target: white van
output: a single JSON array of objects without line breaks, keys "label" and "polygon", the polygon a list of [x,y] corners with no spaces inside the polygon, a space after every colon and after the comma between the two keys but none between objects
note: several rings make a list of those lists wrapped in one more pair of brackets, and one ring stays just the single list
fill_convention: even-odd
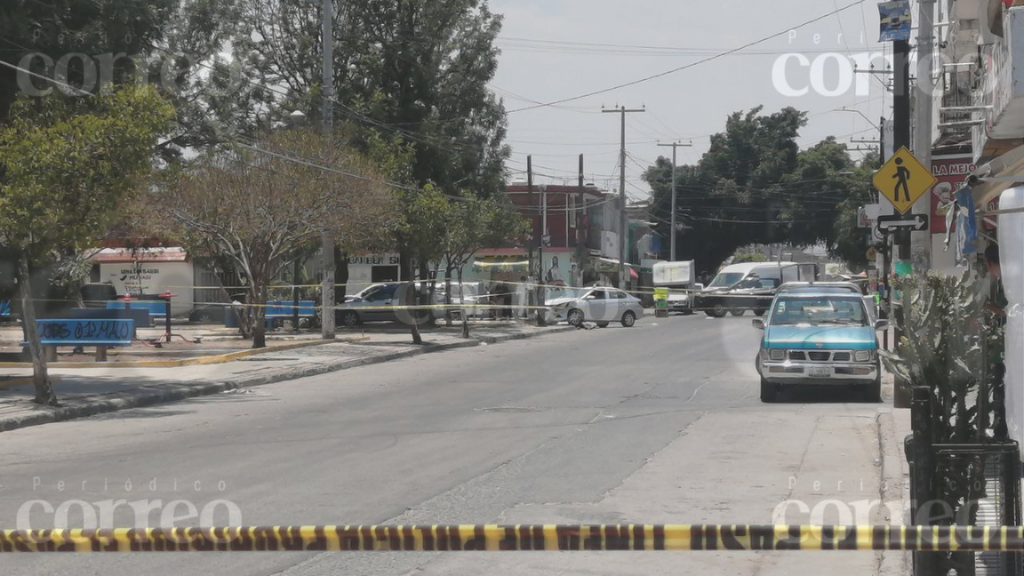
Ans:
[{"label": "white van", "polygon": [[805,280],[809,281],[814,280],[817,272],[817,266],[813,264],[800,264],[793,262],[753,262],[730,265],[722,268],[710,284],[699,294],[697,308],[702,310],[709,316],[720,318],[729,313],[741,317],[749,309],[759,316],[768,309],[775,292],[783,283]]},{"label": "white van", "polygon": [[[800,281],[800,268],[798,264],[793,262],[770,263],[762,262],[753,262],[730,265],[722,268],[713,280],[704,290],[709,291],[717,291],[734,288],[738,288],[741,283],[749,283],[752,285],[746,287],[776,288],[786,282]],[[761,281],[758,286],[754,286],[748,281],[755,276]]]}]

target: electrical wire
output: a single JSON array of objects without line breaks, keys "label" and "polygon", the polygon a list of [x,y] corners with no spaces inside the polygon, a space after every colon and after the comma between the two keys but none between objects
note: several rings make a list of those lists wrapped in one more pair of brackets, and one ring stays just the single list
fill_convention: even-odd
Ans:
[{"label": "electrical wire", "polygon": [[724,57],[789,33],[789,32],[820,21],[865,2],[867,0],[857,0],[840,9],[809,20],[793,27],[788,27],[784,30],[759,39],[734,49],[719,53],[701,60],[652,75],[638,79],[618,84],[612,87],[596,90],[582,94],[549,102],[508,111],[508,114],[552,106],[614,91],[623,88],[636,85],[679,72]]}]

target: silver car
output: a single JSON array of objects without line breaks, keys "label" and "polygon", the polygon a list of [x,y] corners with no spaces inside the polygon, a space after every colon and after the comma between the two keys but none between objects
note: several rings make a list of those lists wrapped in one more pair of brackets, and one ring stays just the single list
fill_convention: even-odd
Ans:
[{"label": "silver car", "polygon": [[639,299],[621,290],[608,287],[592,287],[588,288],[561,288],[549,291],[545,304],[548,309],[547,318],[548,323],[565,322],[579,327],[585,322],[594,322],[601,328],[606,327],[612,322],[619,322],[625,327],[632,327],[643,314],[643,308]]},{"label": "silver car", "polygon": [[[338,304],[338,323],[344,327],[352,327],[367,322],[374,322],[385,321],[389,322],[402,321],[399,315],[399,288],[405,283],[380,283],[374,284],[351,296],[347,296],[344,303]],[[416,282],[416,290],[422,289],[422,282]],[[404,314],[408,319],[408,311]]]}]

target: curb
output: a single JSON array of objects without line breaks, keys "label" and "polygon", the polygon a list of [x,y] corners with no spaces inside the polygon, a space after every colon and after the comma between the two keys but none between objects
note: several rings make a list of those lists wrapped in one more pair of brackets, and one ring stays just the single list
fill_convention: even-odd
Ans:
[{"label": "curb", "polygon": [[[31,385],[34,383],[34,378],[30,376],[26,377],[17,377],[4,380],[0,378],[0,391],[9,388],[13,388],[22,386]],[[56,383],[62,380],[57,376],[51,376],[50,379],[51,383]]]},{"label": "curb", "polygon": [[[878,514],[884,514],[883,510],[888,510],[890,517],[877,518],[876,524],[900,525],[906,524],[907,519],[903,517],[904,506],[909,499],[904,473],[906,465],[903,447],[903,438],[899,438],[892,407],[880,408],[876,420],[879,438],[879,447],[881,462],[881,481],[880,498],[883,503],[896,503],[900,505],[898,510],[894,510],[890,507],[879,507]],[[878,569],[879,576],[900,576],[910,573],[911,553],[898,551],[885,551],[881,553]]]},{"label": "curb", "polygon": [[[62,362],[48,363],[48,368],[59,369],[128,368],[167,368],[218,364],[267,353],[284,351],[327,344],[361,342],[370,339],[364,336],[328,341],[320,340],[288,344],[280,346],[255,349],[248,349],[230,353],[173,360],[151,360],[116,362]],[[33,368],[32,363],[0,363],[0,368]]]},{"label": "curb", "polygon": [[570,326],[552,328],[547,331],[496,336],[473,337],[469,340],[443,344],[429,344],[422,347],[364,358],[354,359],[299,368],[284,369],[263,375],[243,377],[216,383],[201,383],[180,385],[170,390],[154,390],[139,394],[140,389],[107,395],[103,399],[74,406],[64,406],[55,408],[37,407],[37,412],[23,416],[0,417],[0,432],[97,415],[98,414],[143,407],[221,393],[233,390],[270,384],[309,377],[426,354],[515,340],[529,339],[551,333],[558,333],[577,329]]}]

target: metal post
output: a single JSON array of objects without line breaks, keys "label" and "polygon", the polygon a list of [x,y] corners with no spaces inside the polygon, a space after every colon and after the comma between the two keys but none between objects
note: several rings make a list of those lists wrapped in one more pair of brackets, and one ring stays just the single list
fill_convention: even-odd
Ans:
[{"label": "metal post", "polygon": [[293,268],[292,283],[293,283],[292,292],[293,307],[292,314],[293,330],[298,333],[299,327],[299,289],[298,285],[300,272],[300,262],[297,257],[293,264]]},{"label": "metal post", "polygon": [[[932,458],[931,407],[931,393],[928,387],[915,387],[912,392],[911,410],[912,434],[905,439],[905,452],[911,471],[911,496],[910,521],[911,525],[926,525],[929,519],[929,509],[933,500],[932,487],[935,479],[936,469]],[[913,555],[914,574],[924,576],[935,574],[935,553],[918,552]]]},{"label": "metal post", "polygon": [[[894,61],[894,81],[893,116],[894,127],[893,142],[894,152],[901,148],[910,146],[910,101],[909,62],[910,49],[908,41],[893,41]],[[893,244],[890,262],[897,262],[910,258],[911,242],[909,230],[901,229],[892,234]],[[900,327],[903,317],[901,308],[897,307],[890,277],[887,294],[889,298],[892,315],[896,325],[893,348],[897,350],[903,333]],[[910,408],[911,393],[908,383],[896,377],[894,391],[894,408]]]},{"label": "metal post", "polygon": [[[936,87],[933,81],[934,63],[934,20],[936,0],[918,0],[919,12],[917,45],[917,86],[915,102],[914,144],[913,151],[916,158],[930,171],[932,170],[933,94]],[[929,228],[923,231],[910,233],[913,253],[921,256],[917,263],[924,270],[914,270],[922,273],[931,267],[931,233]],[[914,204],[912,212],[916,213],[931,214],[930,193],[924,195]]]},{"label": "metal post", "polygon": [[[323,0],[322,42],[323,46],[323,130],[329,144],[332,140],[333,124],[333,0]],[[334,240],[332,234],[325,231],[322,237],[322,267],[323,271],[322,290],[322,337],[326,340],[335,339],[335,304],[334,297],[335,283]]]},{"label": "metal post", "polygon": [[168,294],[165,301],[165,340],[167,344],[171,342],[172,327],[171,322],[171,296]]},{"label": "metal post", "polygon": [[671,204],[670,229],[670,261],[676,261],[676,247],[677,225],[676,223],[677,215],[676,203],[677,199],[677,176],[676,172],[677,168],[677,147],[682,146],[689,147],[693,144],[682,144],[675,142],[671,144],[658,144],[658,146],[671,146],[673,150],[672,163]]},{"label": "metal post", "polygon": [[601,110],[606,113],[621,113],[620,150],[620,191],[619,196],[620,214],[619,249],[619,289],[627,289],[628,277],[626,270],[626,259],[628,236],[628,224],[626,210],[625,179],[626,150],[625,145],[625,119],[627,113],[636,113],[645,112],[645,109],[628,109],[623,105],[619,109]]}]

